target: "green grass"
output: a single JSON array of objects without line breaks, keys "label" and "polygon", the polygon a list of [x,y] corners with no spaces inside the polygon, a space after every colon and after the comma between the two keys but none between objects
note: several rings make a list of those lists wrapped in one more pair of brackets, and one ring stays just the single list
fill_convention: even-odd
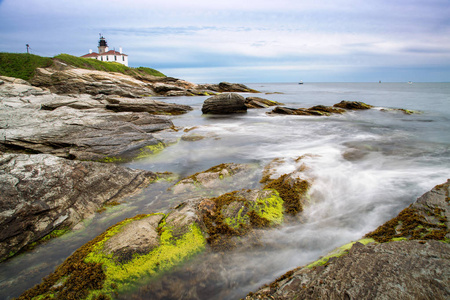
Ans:
[{"label": "green grass", "polygon": [[19,78],[26,80],[30,80],[34,75],[36,68],[49,67],[53,65],[55,60],[62,62],[73,67],[94,70],[109,72],[117,72],[139,78],[150,75],[160,77],[166,77],[164,74],[154,69],[145,67],[131,68],[115,62],[104,62],[94,59],[78,57],[66,54],[60,54],[52,58],[23,53],[8,53],[0,52],[0,75],[5,76]]},{"label": "green grass", "polygon": [[54,57],[56,59],[72,66],[79,68],[103,71],[110,72],[116,72],[126,74],[132,76],[141,75],[148,75],[162,77],[167,77],[162,73],[153,69],[145,67],[131,68],[115,62],[103,62],[95,59],[78,57],[66,54],[60,54]]},{"label": "green grass", "polygon": [[8,53],[0,52],[0,75],[5,76],[18,78],[22,79],[27,80],[31,79],[34,75],[36,68],[47,67],[51,66],[53,63],[52,59],[47,57],[43,57],[31,54],[21,53]]}]

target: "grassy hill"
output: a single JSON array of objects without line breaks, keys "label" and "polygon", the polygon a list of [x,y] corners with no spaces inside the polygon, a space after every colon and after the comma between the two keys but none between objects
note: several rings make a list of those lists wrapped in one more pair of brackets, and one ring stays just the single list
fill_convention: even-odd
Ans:
[{"label": "grassy hill", "polygon": [[21,53],[0,53],[0,75],[5,76],[19,78],[26,80],[32,79],[36,68],[45,67],[50,67],[53,63],[52,59],[47,57],[43,57],[31,54]]},{"label": "grassy hill", "polygon": [[86,69],[121,73],[136,77],[148,75],[160,77],[166,77],[164,74],[154,69],[145,67],[133,68],[127,67],[121,64],[113,62],[103,62],[95,59],[83,58],[65,54],[60,54],[52,58],[23,53],[4,53],[0,52],[0,75],[11,77],[20,78],[25,80],[29,80],[33,77],[35,69],[42,67],[49,67],[53,65],[55,60],[57,60],[66,64],[74,67]]}]

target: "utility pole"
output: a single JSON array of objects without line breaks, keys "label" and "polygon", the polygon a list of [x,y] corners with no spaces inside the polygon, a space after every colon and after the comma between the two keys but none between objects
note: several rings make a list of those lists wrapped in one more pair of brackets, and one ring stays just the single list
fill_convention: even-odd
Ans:
[{"label": "utility pole", "polygon": [[29,46],[30,48],[29,44],[26,44],[27,50],[27,54],[29,54]]}]

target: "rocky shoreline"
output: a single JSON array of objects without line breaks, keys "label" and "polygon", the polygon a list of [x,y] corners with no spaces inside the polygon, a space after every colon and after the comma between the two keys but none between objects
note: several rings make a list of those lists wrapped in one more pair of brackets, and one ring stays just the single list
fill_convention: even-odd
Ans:
[{"label": "rocky shoreline", "polygon": [[[277,102],[257,97],[244,97],[235,92],[257,92],[241,84],[197,85],[173,78],[133,77],[121,74],[79,69],[62,66],[38,69],[31,83],[18,79],[0,76],[0,223],[3,229],[0,238],[0,261],[12,258],[32,245],[72,229],[107,205],[114,205],[156,182],[160,175],[149,171],[135,170],[115,164],[154,154],[172,143],[170,135],[180,130],[174,126],[169,116],[188,113],[192,107],[147,98],[143,96],[215,95],[205,100],[202,109],[203,114],[243,114],[249,109],[274,107],[269,115],[326,116],[345,113],[350,110],[365,110],[373,107],[358,101],[343,101],[331,107],[319,105],[309,108],[288,108]],[[197,194],[199,190],[217,189],[224,180],[244,181],[252,169],[251,165],[230,163],[216,166],[178,181],[166,193],[185,196],[185,200],[168,211],[139,215],[119,222],[77,250],[40,284],[22,294],[18,299],[54,298],[65,299],[110,299],[133,288],[143,278],[156,278],[161,274],[205,253],[219,253],[226,256],[227,251],[258,246],[260,231],[298,221],[305,205],[310,205],[309,191],[313,181],[303,175],[304,165],[287,174],[277,174],[275,160],[260,175],[262,187],[226,192],[217,196]],[[245,299],[289,299],[304,298],[355,299],[404,297],[445,299],[450,296],[449,267],[449,185],[449,181],[426,194],[399,215],[359,241],[347,245],[314,263],[293,270],[271,284],[249,295]],[[203,274],[196,274],[190,280],[201,283]],[[197,140],[194,135],[186,135],[186,139]],[[218,277],[215,270],[211,270],[211,277]],[[390,276],[396,279],[393,289]],[[176,298],[176,291],[169,297]]]}]

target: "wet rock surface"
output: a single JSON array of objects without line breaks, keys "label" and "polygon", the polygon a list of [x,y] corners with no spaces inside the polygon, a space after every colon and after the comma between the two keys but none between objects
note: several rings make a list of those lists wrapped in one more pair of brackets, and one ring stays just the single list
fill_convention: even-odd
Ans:
[{"label": "wet rock surface", "polygon": [[239,94],[231,93],[227,93],[214,96],[205,100],[203,104],[202,109],[203,114],[226,114],[243,113],[247,112],[247,107],[245,104],[245,98]]},{"label": "wet rock surface", "polygon": [[126,168],[111,164],[88,162],[72,161],[45,154],[32,155],[3,153],[0,157],[0,224],[2,228],[0,235],[0,260],[12,255],[29,244],[38,240],[58,228],[72,227],[85,218],[91,215],[105,203],[113,201],[119,201],[124,197],[147,185],[150,179],[154,179],[156,175],[151,172]]}]

